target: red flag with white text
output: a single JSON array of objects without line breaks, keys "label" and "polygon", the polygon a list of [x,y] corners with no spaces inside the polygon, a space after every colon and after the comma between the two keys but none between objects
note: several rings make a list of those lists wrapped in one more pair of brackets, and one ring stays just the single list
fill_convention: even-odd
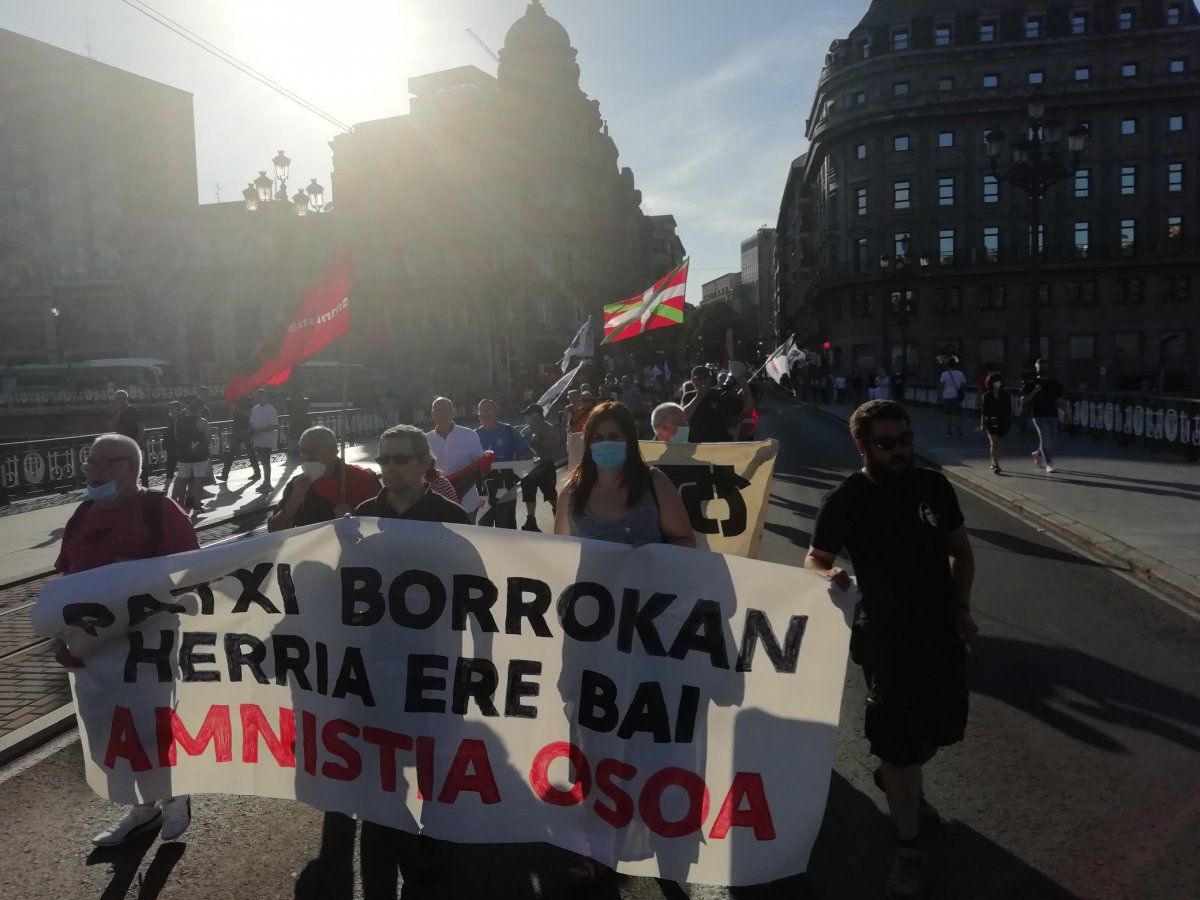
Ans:
[{"label": "red flag with white text", "polygon": [[351,257],[346,253],[337,260],[322,278],[306,292],[298,309],[253,349],[245,371],[232,377],[225,390],[225,400],[234,401],[261,387],[282,384],[290,378],[292,367],[313,355],[348,332],[350,323],[350,288],[353,266]]}]

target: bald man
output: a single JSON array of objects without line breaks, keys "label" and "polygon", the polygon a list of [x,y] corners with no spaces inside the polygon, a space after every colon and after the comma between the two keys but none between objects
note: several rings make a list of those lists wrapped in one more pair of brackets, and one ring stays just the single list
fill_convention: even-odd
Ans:
[{"label": "bald man", "polygon": [[[440,470],[448,475],[463,469],[484,456],[484,451],[478,435],[472,430],[455,423],[455,406],[449,398],[439,397],[433,401],[430,413],[436,427],[426,433],[430,450]],[[474,523],[481,501],[477,488],[472,485],[462,496],[460,504]]]}]

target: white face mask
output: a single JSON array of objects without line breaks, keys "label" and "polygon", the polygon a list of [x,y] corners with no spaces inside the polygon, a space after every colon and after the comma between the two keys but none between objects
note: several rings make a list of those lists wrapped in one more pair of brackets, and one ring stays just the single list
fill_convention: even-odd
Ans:
[{"label": "white face mask", "polygon": [[670,443],[688,443],[689,438],[690,426],[678,426],[675,435],[671,438]]},{"label": "white face mask", "polygon": [[319,461],[305,461],[300,463],[300,468],[303,474],[312,480],[316,480],[322,477],[326,471],[326,465]]}]

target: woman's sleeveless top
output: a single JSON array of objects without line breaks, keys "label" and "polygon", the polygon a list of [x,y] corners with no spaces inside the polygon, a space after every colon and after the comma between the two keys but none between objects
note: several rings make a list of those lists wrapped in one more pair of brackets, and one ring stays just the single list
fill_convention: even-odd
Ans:
[{"label": "woman's sleeveless top", "polygon": [[597,518],[587,509],[577,515],[572,508],[570,512],[571,532],[573,536],[627,544],[635,547],[655,543],[664,543],[663,535],[659,526],[659,507],[651,486],[625,514],[621,519],[609,520]]}]

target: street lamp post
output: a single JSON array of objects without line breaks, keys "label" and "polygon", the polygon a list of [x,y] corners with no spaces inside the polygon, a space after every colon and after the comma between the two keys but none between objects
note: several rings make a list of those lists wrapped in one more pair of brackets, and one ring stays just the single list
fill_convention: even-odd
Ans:
[{"label": "street lamp post", "polygon": [[894,256],[882,253],[879,262],[885,285],[888,289],[888,295],[882,309],[883,366],[884,372],[891,368],[890,325],[890,315],[895,312],[901,330],[902,352],[900,379],[904,382],[908,373],[908,329],[911,314],[915,311],[916,300],[912,286],[915,273],[926,274],[931,264],[929,253],[921,253],[915,259],[911,256],[908,241],[904,241],[901,246],[902,252]]},{"label": "street lamp post", "polygon": [[1026,193],[1029,201],[1029,227],[1028,246],[1030,254],[1029,327],[1029,342],[1028,361],[1032,362],[1040,356],[1041,335],[1040,316],[1040,269],[1043,252],[1041,202],[1053,185],[1075,174],[1088,137],[1088,128],[1080,123],[1066,132],[1069,156],[1068,166],[1060,162],[1059,155],[1063,132],[1062,122],[1045,119],[1045,101],[1036,97],[1029,102],[1027,136],[1012,142],[1012,162],[1006,169],[1001,169],[999,162],[1008,136],[999,128],[990,129],[985,136],[991,175],[1012,184]]},{"label": "street lamp post", "polygon": [[297,215],[302,217],[312,213],[319,213],[325,211],[327,207],[323,204],[324,188],[313,178],[308,186],[300,190],[293,196],[289,196],[287,183],[290,173],[291,160],[281,149],[272,160],[275,171],[274,179],[268,175],[266,170],[261,170],[257,178],[250,182],[242,192],[247,211],[254,212],[264,206],[270,206],[276,203],[290,204]]}]

